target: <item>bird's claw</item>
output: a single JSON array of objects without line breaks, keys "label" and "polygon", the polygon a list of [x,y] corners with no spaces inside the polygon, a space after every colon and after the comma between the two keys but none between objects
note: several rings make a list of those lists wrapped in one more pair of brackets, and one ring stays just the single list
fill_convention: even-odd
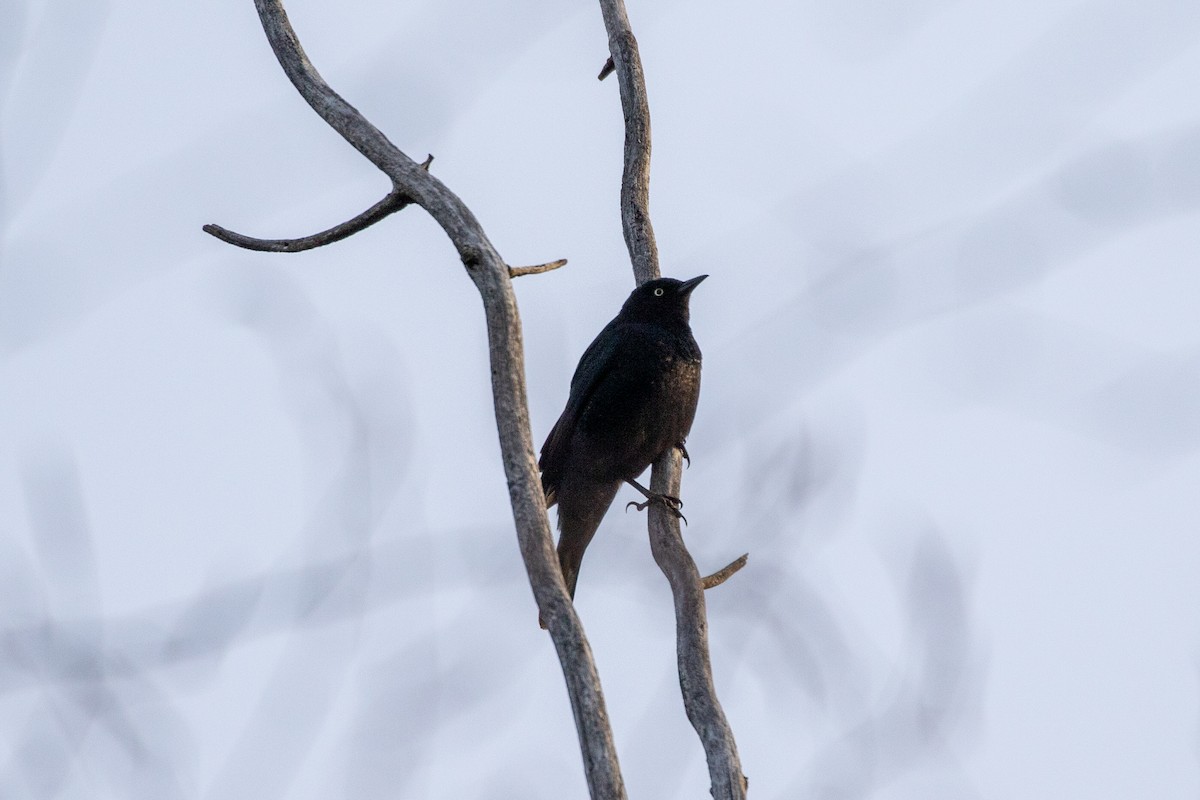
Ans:
[{"label": "bird's claw", "polygon": [[647,499],[643,502],[630,501],[626,507],[626,513],[631,505],[639,511],[645,510],[649,506],[654,503],[659,503],[669,512],[682,521],[687,524],[686,517],[680,512],[683,504],[679,498],[673,496],[661,494],[655,494],[647,497]]},{"label": "bird's claw", "polygon": [[688,468],[690,468],[690,457],[684,443],[682,441],[676,444],[676,448],[680,451],[683,458],[686,462]]}]

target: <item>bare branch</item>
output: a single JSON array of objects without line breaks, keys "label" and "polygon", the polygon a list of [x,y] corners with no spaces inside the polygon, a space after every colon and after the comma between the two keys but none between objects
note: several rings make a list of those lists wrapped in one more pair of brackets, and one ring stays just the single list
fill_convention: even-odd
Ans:
[{"label": "bare branch", "polygon": [[591,651],[564,585],[554,550],[530,432],[523,359],[523,338],[508,268],[467,206],[427,169],[432,157],[421,166],[404,154],[354,108],[329,87],[306,57],[279,0],[254,0],[262,25],[279,63],[300,94],[324,120],[391,179],[395,191],[426,210],[446,232],[483,299],[488,335],[494,404],[503,462],[521,552],[541,617],[547,622],[564,674],[574,714],[590,793],[594,800],[625,800],[625,793],[600,684]]},{"label": "bare branch", "polygon": [[[704,594],[704,582],[682,538],[678,520],[663,507],[655,504],[650,511],[649,525],[652,555],[671,586],[675,606],[678,669],[685,710],[704,747],[709,769],[713,800],[745,800],[747,783],[742,771],[732,730],[718,701],[712,674],[707,635],[707,615]],[[653,465],[651,492],[678,496],[681,474],[681,457],[673,447]]]},{"label": "bare branch", "polygon": [[598,75],[598,80],[602,81],[610,75],[615,69],[615,65],[612,56],[610,55],[603,66],[602,69]]},{"label": "bare branch", "polygon": [[522,267],[509,267],[509,274],[511,278],[527,275],[538,274],[558,269],[564,266],[568,263],[566,259],[561,259],[554,261],[534,266]]},{"label": "bare branch", "polygon": [[271,240],[251,237],[231,231],[215,224],[203,225],[204,231],[225,242],[246,249],[265,252],[294,253],[312,249],[342,240],[374,224],[409,205],[411,201],[394,190],[373,206],[352,219],[319,233],[300,238]]},{"label": "bare branch", "polygon": [[743,568],[746,564],[748,560],[748,554],[744,554],[718,571],[702,578],[701,582],[703,589],[708,590],[719,586]]},{"label": "bare branch", "polygon": [[643,72],[636,42],[629,23],[623,0],[601,0],[600,4],[609,38],[610,55],[617,73],[625,125],[624,166],[621,193],[621,213],[624,236],[631,258],[637,284],[660,277],[657,247],[649,215],[649,191],[651,140],[649,108]]},{"label": "bare branch", "polygon": [[[705,583],[683,541],[677,517],[660,504],[655,504],[648,516],[653,557],[671,585],[676,614],[678,670],[686,713],[705,749],[713,800],[744,800],[747,789],[733,734],[718,700],[713,682],[707,637],[707,619],[704,595]],[[649,214],[650,130],[649,107],[637,44],[630,27],[623,0],[599,0],[609,38],[610,53],[618,78],[625,124],[624,170],[622,179],[621,206],[623,229],[637,284],[659,277],[658,253]],[[680,497],[681,459],[677,448],[671,448],[652,466],[651,491],[660,495]],[[737,570],[730,565],[724,579]]]},{"label": "bare branch", "polygon": [[405,155],[376,128],[327,84],[308,59],[288,19],[281,0],[255,0],[255,6],[270,44],[286,75],[306,102],[336,131],[381,170],[390,175],[400,167],[400,173],[408,173],[420,167]]}]

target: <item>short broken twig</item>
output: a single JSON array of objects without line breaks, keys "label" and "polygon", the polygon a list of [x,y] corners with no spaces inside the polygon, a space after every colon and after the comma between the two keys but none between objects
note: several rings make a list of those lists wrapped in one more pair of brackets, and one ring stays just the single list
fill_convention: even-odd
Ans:
[{"label": "short broken twig", "polygon": [[702,578],[701,581],[702,587],[706,590],[719,586],[743,568],[746,564],[748,560],[748,554],[744,554],[718,571]]},{"label": "short broken twig", "polygon": [[526,275],[538,274],[554,270],[566,265],[568,263],[566,259],[558,259],[558,260],[534,266],[520,267],[508,267],[510,278],[520,277]]}]

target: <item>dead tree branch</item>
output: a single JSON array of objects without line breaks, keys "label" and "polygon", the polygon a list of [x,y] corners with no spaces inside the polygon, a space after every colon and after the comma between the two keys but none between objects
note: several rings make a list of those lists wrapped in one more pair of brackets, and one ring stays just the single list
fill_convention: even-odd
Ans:
[{"label": "dead tree branch", "polygon": [[[704,593],[707,582],[726,572],[714,586],[741,568],[733,564],[708,579],[702,579],[684,543],[678,519],[657,504],[651,509],[648,523],[653,556],[671,585],[676,615],[678,669],[685,710],[705,749],[714,800],[744,800],[747,789],[732,731],[716,696],[707,638],[707,620]],[[638,48],[622,0],[601,0],[600,4],[609,39],[610,56],[617,75],[625,124],[624,165],[620,207],[624,234],[637,284],[659,277],[658,253],[649,214],[649,183],[651,140],[648,98]],[[651,492],[680,497],[681,459],[678,449],[673,447],[652,466]],[[608,73],[607,63],[599,78]]]},{"label": "dead tree branch", "polygon": [[520,549],[541,617],[546,621],[560,661],[574,713],[590,794],[593,799],[623,800],[626,796],[599,680],[588,642],[565,589],[553,545],[531,437],[526,396],[522,332],[509,269],[465,204],[430,172],[401,151],[322,79],[305,55],[280,0],[254,0],[268,40],[282,68],[301,95],[322,118],[391,180],[395,192],[427,211],[446,232],[481,295],[484,306],[491,364],[494,407],[504,466]]},{"label": "dead tree branch", "polygon": [[[712,674],[707,635],[707,618],[703,580],[682,538],[678,520],[664,510],[654,508],[651,512],[649,522],[651,549],[656,562],[667,578],[674,598],[676,625],[678,671],[685,710],[704,747],[710,775],[712,797],[716,800],[744,800],[747,788],[733,734],[718,699]],[[673,449],[653,465],[651,491],[676,496],[680,486],[681,460],[677,450]]]},{"label": "dead tree branch", "polygon": [[609,39],[610,57],[616,70],[625,125],[624,164],[620,201],[624,236],[631,258],[635,279],[638,284],[660,277],[657,247],[649,215],[649,192],[651,141],[649,105],[638,47],[630,26],[623,0],[601,0],[601,8]]}]

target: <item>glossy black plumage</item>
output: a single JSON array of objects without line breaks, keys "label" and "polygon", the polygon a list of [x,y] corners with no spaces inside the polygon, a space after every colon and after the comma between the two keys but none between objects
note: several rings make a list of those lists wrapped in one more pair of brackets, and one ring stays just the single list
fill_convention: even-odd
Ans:
[{"label": "glossy black plumage", "polygon": [[539,463],[548,507],[557,503],[560,533],[558,556],[568,590],[573,598],[584,552],[623,482],[633,480],[670,447],[682,446],[693,422],[700,389],[701,354],[689,326],[689,294],[707,275],[685,281],[666,278],[644,283],[631,294],[616,317],[604,328],[584,353],[573,376],[567,405],[542,447]]}]

